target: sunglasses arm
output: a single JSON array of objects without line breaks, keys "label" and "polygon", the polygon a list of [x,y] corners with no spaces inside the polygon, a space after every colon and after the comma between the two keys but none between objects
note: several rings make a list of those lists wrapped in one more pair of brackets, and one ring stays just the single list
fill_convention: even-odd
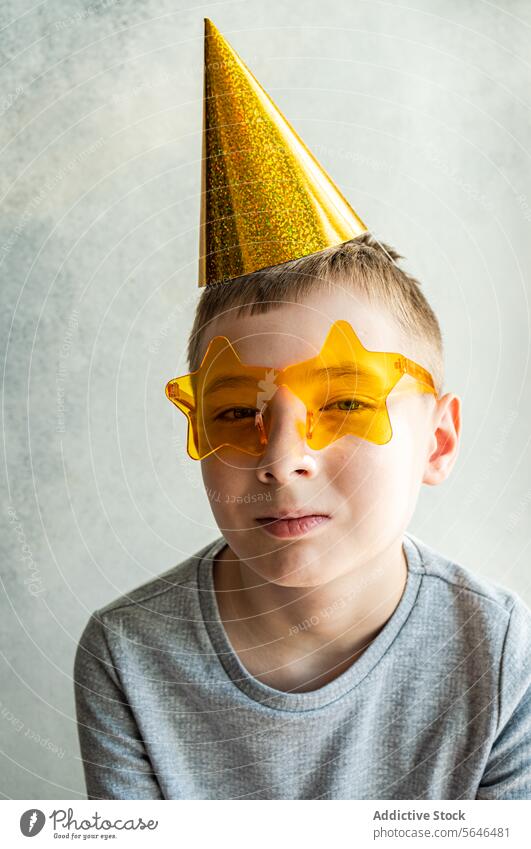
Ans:
[{"label": "sunglasses arm", "polygon": [[395,362],[395,367],[403,374],[407,374],[428,388],[427,389],[435,395],[437,394],[431,374],[421,366],[408,358],[400,356]]},{"label": "sunglasses arm", "polygon": [[184,406],[192,412],[195,411],[195,401],[193,396],[180,388],[177,382],[169,381],[165,390],[167,398],[178,406]]}]

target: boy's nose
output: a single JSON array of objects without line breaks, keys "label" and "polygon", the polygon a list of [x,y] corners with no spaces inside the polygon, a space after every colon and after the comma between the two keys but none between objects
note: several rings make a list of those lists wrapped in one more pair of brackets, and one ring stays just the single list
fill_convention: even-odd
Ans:
[{"label": "boy's nose", "polygon": [[315,458],[310,454],[306,441],[306,408],[302,401],[285,385],[279,387],[269,404],[271,420],[265,451],[258,461],[256,471],[258,479],[263,483],[271,483],[275,481],[282,484],[301,476],[312,477],[317,473],[317,464]]}]

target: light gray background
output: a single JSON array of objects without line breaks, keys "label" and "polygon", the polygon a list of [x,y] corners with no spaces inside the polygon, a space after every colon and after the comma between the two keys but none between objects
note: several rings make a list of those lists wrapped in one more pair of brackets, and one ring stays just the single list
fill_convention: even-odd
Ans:
[{"label": "light gray background", "polygon": [[203,15],[208,15],[236,48],[375,234],[404,253],[441,319],[447,350],[447,388],[460,393],[465,404],[461,457],[451,479],[440,488],[424,489],[411,530],[433,546],[489,579],[517,590],[529,602],[528,558],[531,499],[529,476],[529,269],[531,254],[530,90],[531,5],[523,0],[492,3],[479,0],[336,0],[332,2],[241,0],[205,4],[167,0],[51,0],[2,2],[1,173],[2,364],[4,381],[2,555],[2,684],[0,692],[1,795],[11,798],[83,798],[84,788],[75,727],[71,672],[76,642],[91,611],[175,564],[218,535],[196,464],[183,457],[184,420],[163,396],[166,380],[185,370],[184,347],[195,304],[200,176]]}]

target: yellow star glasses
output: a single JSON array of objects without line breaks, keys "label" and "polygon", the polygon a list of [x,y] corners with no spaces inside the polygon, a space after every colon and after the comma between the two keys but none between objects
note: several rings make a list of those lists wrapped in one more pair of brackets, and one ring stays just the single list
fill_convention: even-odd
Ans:
[{"label": "yellow star glasses", "polygon": [[200,460],[226,445],[255,456],[263,455],[274,422],[273,401],[276,391],[283,385],[302,401],[306,409],[306,417],[298,422],[298,431],[311,449],[322,449],[343,436],[352,435],[376,444],[385,444],[391,440],[392,430],[386,403],[388,396],[403,375],[410,375],[409,387],[415,392],[437,394],[431,374],[418,364],[397,353],[370,351],[364,348],[348,321],[340,320],[333,323],[321,350],[316,357],[276,370],[266,366],[251,366],[243,363],[227,338],[219,335],[211,340],[198,370],[169,381],[165,389],[168,399],[186,415],[188,422],[187,450],[191,459]]}]

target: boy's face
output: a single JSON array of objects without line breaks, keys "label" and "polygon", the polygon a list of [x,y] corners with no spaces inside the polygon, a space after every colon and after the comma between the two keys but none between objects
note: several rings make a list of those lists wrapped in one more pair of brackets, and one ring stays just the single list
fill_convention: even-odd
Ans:
[{"label": "boy's face", "polygon": [[[301,401],[285,387],[278,389],[271,402],[274,420],[264,454],[258,458],[226,446],[201,461],[202,474],[216,521],[234,554],[265,580],[285,586],[318,586],[340,576],[377,557],[400,540],[414,510],[421,482],[438,482],[429,478],[429,462],[437,444],[436,432],[441,402],[432,395],[403,391],[409,378],[405,375],[388,397],[387,403],[393,434],[388,444],[378,445],[348,434],[317,451],[309,448],[300,431]],[[300,303],[286,303],[265,314],[236,316],[236,311],[219,316],[210,324],[201,341],[201,357],[214,336],[227,336],[244,364],[266,366],[279,370],[317,355],[333,322],[342,318],[351,324],[365,349],[400,353],[429,369],[429,364],[383,308],[376,307],[359,295],[339,288],[333,293],[317,291]],[[322,517],[305,521],[266,525],[287,511]]]}]

